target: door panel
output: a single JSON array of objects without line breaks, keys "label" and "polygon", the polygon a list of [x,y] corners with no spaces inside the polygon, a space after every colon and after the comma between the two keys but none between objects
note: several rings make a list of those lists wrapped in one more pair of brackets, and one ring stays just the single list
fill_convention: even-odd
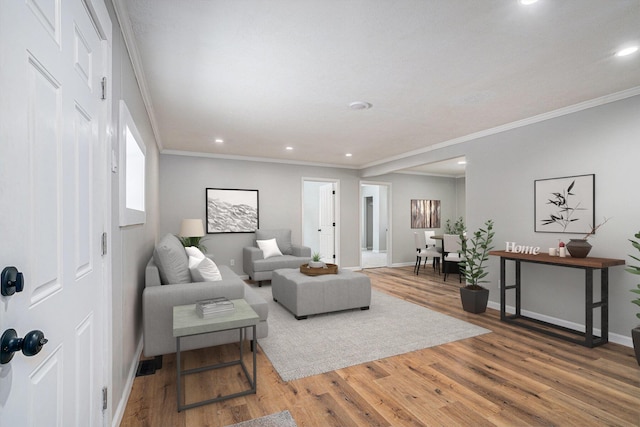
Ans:
[{"label": "door panel", "polygon": [[93,347],[92,343],[95,338],[94,330],[95,324],[93,314],[89,314],[78,326],[75,332],[76,338],[75,342],[76,360],[75,370],[76,386],[76,425],[79,426],[83,425],[83,420],[92,420],[92,407],[91,402],[97,399],[95,391],[93,376],[87,374],[93,369],[94,359]]},{"label": "door panel", "polygon": [[91,212],[92,201],[91,196],[91,183],[99,178],[92,175],[93,151],[91,142],[92,128],[92,120],[89,114],[79,105],[75,105],[75,129],[74,142],[76,154],[74,168],[75,175],[74,179],[77,184],[77,190],[75,194],[74,207],[76,219],[75,242],[75,262],[76,280],[92,271],[92,254],[90,249],[95,245]]},{"label": "door panel", "polygon": [[60,289],[59,254],[60,243],[58,230],[61,226],[58,215],[61,204],[59,188],[59,147],[60,123],[57,118],[61,116],[60,105],[60,85],[42,64],[30,55],[28,59],[28,69],[27,91],[29,98],[27,109],[29,142],[28,161],[29,166],[28,173],[30,187],[27,194],[31,194],[31,202],[26,207],[31,219],[30,229],[31,233],[30,246],[33,252],[28,270],[34,281],[27,280],[31,292],[32,304],[38,303]]},{"label": "door panel", "polygon": [[38,366],[34,370],[30,376],[30,389],[28,390],[29,404],[28,410],[31,414],[32,420],[31,424],[23,424],[33,426],[62,425],[62,412],[58,409],[62,407],[63,394],[62,385],[63,376],[62,350],[60,347],[52,350],[49,356]]}]

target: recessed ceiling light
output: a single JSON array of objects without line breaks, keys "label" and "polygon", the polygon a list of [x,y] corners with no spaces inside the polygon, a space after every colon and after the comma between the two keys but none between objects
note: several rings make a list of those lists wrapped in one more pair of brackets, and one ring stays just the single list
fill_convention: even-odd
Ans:
[{"label": "recessed ceiling light", "polygon": [[539,0],[519,0],[519,3],[526,6],[536,3]]},{"label": "recessed ceiling light", "polygon": [[216,138],[215,141],[215,143],[220,144],[222,144],[224,142],[223,139],[219,138]]},{"label": "recessed ceiling light", "polygon": [[462,161],[458,161],[457,164],[460,165],[466,165],[467,162],[464,160],[460,160]]},{"label": "recessed ceiling light", "polygon": [[288,146],[286,147],[285,148],[285,149],[290,151],[294,149],[292,148],[294,147]]},{"label": "recessed ceiling light", "polygon": [[346,153],[345,156],[348,157],[352,157],[352,154],[350,153]]},{"label": "recessed ceiling light", "polygon": [[630,55],[638,51],[638,46],[629,46],[631,47],[624,48],[620,50],[615,55],[621,57]]},{"label": "recessed ceiling light", "polygon": [[349,104],[349,107],[353,110],[359,110],[370,109],[372,106],[372,104],[367,102],[359,101],[354,101]]}]

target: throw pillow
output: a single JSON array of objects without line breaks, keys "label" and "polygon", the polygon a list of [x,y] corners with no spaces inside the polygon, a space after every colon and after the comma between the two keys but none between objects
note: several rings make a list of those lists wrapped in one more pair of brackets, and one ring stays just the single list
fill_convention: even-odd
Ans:
[{"label": "throw pillow", "polygon": [[263,251],[264,259],[276,256],[281,256],[283,255],[278,246],[275,238],[267,240],[257,240],[257,244],[259,248]]},{"label": "throw pillow", "polygon": [[183,246],[176,236],[172,234],[166,234],[155,247],[153,255],[155,262],[158,267],[162,282],[162,284],[168,284],[191,283],[191,278],[188,265],[188,257]]},{"label": "throw pillow", "polygon": [[291,230],[289,229],[259,229],[255,231],[256,240],[267,240],[275,237],[278,247],[282,254],[288,255],[292,255]]},{"label": "throw pillow", "polygon": [[200,249],[194,246],[190,246],[192,247],[185,247],[186,254],[190,257],[194,257],[200,259],[204,259],[205,255],[202,253]]},{"label": "throw pillow", "polygon": [[222,280],[221,274],[215,263],[210,258],[198,258],[191,256],[189,258],[189,269],[194,282],[205,282]]}]

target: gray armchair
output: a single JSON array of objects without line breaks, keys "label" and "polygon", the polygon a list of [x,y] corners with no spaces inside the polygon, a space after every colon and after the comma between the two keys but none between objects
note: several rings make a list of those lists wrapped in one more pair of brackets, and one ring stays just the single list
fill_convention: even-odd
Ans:
[{"label": "gray armchair", "polygon": [[260,287],[263,280],[271,280],[273,271],[277,269],[286,268],[298,268],[303,264],[308,263],[311,259],[311,248],[291,243],[291,229],[282,229],[264,230],[260,229],[255,231],[256,240],[267,240],[275,238],[278,247],[282,255],[273,256],[265,259],[263,251],[258,246],[243,247],[243,269],[250,279],[257,282]]}]

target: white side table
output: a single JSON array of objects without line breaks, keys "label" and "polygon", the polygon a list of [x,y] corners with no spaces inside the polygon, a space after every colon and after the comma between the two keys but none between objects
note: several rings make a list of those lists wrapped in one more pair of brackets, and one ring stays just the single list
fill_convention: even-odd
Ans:
[{"label": "white side table", "polygon": [[[244,299],[233,300],[235,311],[229,314],[219,315],[207,318],[202,318],[197,315],[195,309],[195,304],[177,306],[173,307],[173,335],[176,339],[177,371],[177,405],[178,411],[228,399],[256,393],[257,375],[256,355],[257,343],[256,326],[260,318]],[[181,370],[181,358],[180,339],[184,337],[214,332],[219,332],[233,329],[239,329],[240,356],[238,360],[207,366],[185,370]],[[182,405],[181,380],[183,376],[209,370],[227,367],[240,364],[250,385],[250,389],[235,393],[193,403]],[[251,378],[243,359],[243,343],[245,336],[245,329],[251,326],[254,340],[252,347],[253,355],[253,377]]]}]

